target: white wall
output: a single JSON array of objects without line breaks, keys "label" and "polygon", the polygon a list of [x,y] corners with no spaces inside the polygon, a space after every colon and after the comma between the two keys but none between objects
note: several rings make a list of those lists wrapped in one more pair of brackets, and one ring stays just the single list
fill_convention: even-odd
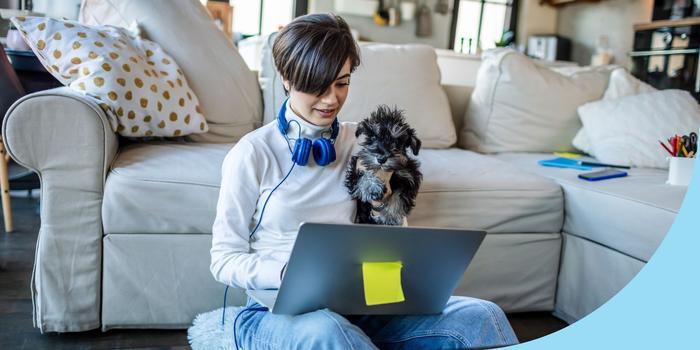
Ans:
[{"label": "white wall", "polygon": [[572,59],[582,65],[590,64],[591,55],[595,53],[596,41],[600,35],[607,35],[609,39],[609,44],[614,56],[614,63],[629,67],[630,61],[627,53],[632,50],[634,35],[633,24],[650,22],[653,5],[653,0],[606,0],[592,3],[576,3],[565,6],[559,11],[557,30],[559,34],[572,40]]},{"label": "white wall", "polygon": [[526,45],[527,39],[530,35],[541,34],[554,34],[557,30],[557,21],[558,13],[556,9],[547,5],[541,5],[539,0],[520,0],[518,20],[518,26],[516,36],[516,43]]},{"label": "white wall", "polygon": [[63,17],[74,20],[78,18],[79,7],[81,2],[80,0],[33,0],[33,11],[43,13],[50,17],[63,18]]}]

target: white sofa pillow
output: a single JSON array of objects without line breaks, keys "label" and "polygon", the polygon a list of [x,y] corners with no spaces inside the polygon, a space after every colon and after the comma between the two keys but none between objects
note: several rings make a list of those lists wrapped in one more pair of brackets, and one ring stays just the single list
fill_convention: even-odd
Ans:
[{"label": "white sofa pillow", "polygon": [[287,99],[281,77],[276,69],[272,52],[272,47],[275,39],[278,33],[274,32],[263,38],[263,42],[261,50],[261,61],[260,70],[258,76],[258,81],[261,89],[264,104],[263,119],[263,124],[267,124],[275,119],[283,102]]},{"label": "white sofa pillow", "polygon": [[[611,71],[608,87],[604,93],[603,100],[607,100],[645,93],[657,91],[655,88],[645,83],[631,75],[625,68],[618,68]],[[573,139],[572,144],[578,149],[589,154],[593,154],[588,136],[585,128],[583,126]]]},{"label": "white sofa pillow", "polygon": [[[361,64],[352,75],[349,95],[339,115],[339,119],[345,121],[359,121],[367,117],[381,103],[404,110],[407,122],[416,130],[424,148],[448,148],[456,142],[456,133],[447,96],[440,84],[441,78],[434,49],[426,45],[360,44]],[[269,122],[275,118],[279,107],[286,97],[283,90],[281,78],[275,69],[271,51],[274,35],[265,39],[262,50],[262,64],[259,78],[265,104],[264,121]]]},{"label": "white sofa pillow", "polygon": [[568,151],[572,149],[571,141],[581,125],[576,110],[581,104],[600,99],[607,85],[610,67],[592,67],[562,70],[558,72],[546,67],[540,66],[530,59],[515,51],[507,49],[487,50],[483,55],[475,86],[460,135],[460,146],[480,152],[488,153],[505,152],[539,152]]},{"label": "white sofa pillow", "polygon": [[352,76],[349,96],[338,118],[345,121],[359,121],[367,117],[382,103],[405,111],[406,121],[415,129],[425,148],[448,148],[456,142],[456,133],[447,96],[440,84],[441,75],[437,63],[437,55],[432,47],[425,45],[414,45],[364,44],[361,48],[361,64]]},{"label": "white sofa pillow", "polygon": [[657,91],[657,89],[633,76],[624,68],[617,68],[611,72],[609,85],[604,94],[603,99],[611,99]]},{"label": "white sofa pillow", "polygon": [[688,134],[693,131],[697,131],[700,126],[700,107],[696,101],[687,91],[677,90],[664,90],[608,100],[603,100],[582,105],[578,110],[591,143],[592,152],[601,162],[641,167],[667,168],[666,157],[670,155],[660,146],[658,140],[665,140],[675,134]]}]

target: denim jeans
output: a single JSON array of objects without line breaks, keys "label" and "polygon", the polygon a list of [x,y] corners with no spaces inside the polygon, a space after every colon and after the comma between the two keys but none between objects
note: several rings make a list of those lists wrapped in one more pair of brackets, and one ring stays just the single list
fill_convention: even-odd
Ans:
[{"label": "denim jeans", "polygon": [[[394,316],[389,315],[343,316],[327,309],[320,310],[296,316],[276,315],[266,311],[260,312],[247,311],[240,315],[236,329],[239,346],[245,350],[264,349],[441,349],[478,349],[512,345],[518,342],[516,337],[502,310],[492,302],[466,297],[452,296],[441,315]],[[249,298],[247,307],[261,307]]]}]

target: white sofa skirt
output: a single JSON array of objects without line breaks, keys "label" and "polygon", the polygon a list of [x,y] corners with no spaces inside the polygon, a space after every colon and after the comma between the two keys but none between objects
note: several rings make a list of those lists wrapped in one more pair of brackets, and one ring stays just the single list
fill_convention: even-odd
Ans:
[{"label": "white sofa skirt", "polygon": [[[203,234],[109,234],[104,237],[103,285],[102,290],[102,330],[118,328],[151,328],[174,329],[188,327],[196,315],[222,306],[224,286],[214,280],[209,271],[211,235]],[[561,235],[557,233],[501,233],[488,235],[457,288],[454,294],[471,296],[491,300],[501,306],[506,312],[523,311],[553,311],[561,247]],[[229,290],[228,305],[242,305],[245,300],[244,291],[235,288]]]},{"label": "white sofa skirt", "polygon": [[589,314],[613,297],[631,281],[644,266],[645,262],[583,238],[564,232],[563,237],[563,252],[554,315],[569,323],[573,323]]}]

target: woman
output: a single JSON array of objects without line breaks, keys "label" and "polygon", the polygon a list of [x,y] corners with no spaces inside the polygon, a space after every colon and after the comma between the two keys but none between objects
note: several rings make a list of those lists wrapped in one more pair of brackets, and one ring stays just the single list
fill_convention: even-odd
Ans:
[{"label": "woman", "polygon": [[[337,123],[336,118],[347,97],[351,74],[360,62],[358,49],[343,18],[328,14],[315,14],[297,18],[280,32],[273,45],[273,57],[289,97],[281,108],[278,120],[249,133],[239,141],[226,157],[222,166],[222,183],[213,233],[211,270],[216,280],[225,284],[247,289],[278,289],[300,224],[304,221],[343,223],[354,223],[355,205],[344,186],[345,168],[357,146],[354,123]],[[278,349],[374,349],[378,348],[429,349],[481,348],[515,344],[517,340],[503,312],[493,303],[465,297],[452,297],[441,315],[419,316],[373,316],[345,317],[326,309],[292,317],[272,314],[264,311],[242,313],[236,327],[236,341],[245,349],[269,348]],[[335,162],[329,154],[313,159],[295,150],[304,138],[321,142],[335,151]],[[260,307],[249,299],[247,307]]]}]

